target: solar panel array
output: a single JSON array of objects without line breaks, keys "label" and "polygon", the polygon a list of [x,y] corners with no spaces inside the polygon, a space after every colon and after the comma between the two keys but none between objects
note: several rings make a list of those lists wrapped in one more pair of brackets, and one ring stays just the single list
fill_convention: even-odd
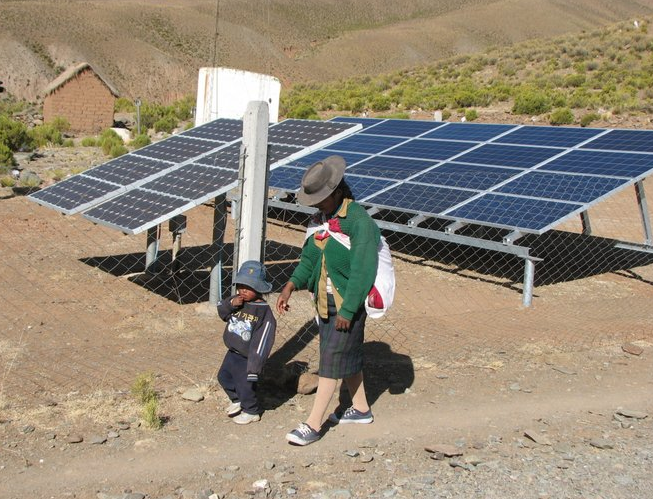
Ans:
[{"label": "solar panel array", "polygon": [[[241,120],[219,119],[155,143],[88,170],[30,195],[31,200],[69,215],[82,212],[89,220],[115,228],[129,234],[141,232],[237,186],[243,124]],[[304,120],[286,120],[268,127],[268,160],[271,166],[358,130],[359,125],[341,122],[324,122]]]},{"label": "solar panel array", "polygon": [[276,169],[271,173],[270,187],[288,192],[297,192],[305,167],[332,154],[341,154],[347,162],[345,177],[358,201],[368,206],[538,234],[543,233],[568,218],[588,209],[592,205],[653,173],[653,131],[610,129],[463,123],[342,117],[331,121],[361,123],[361,130]]}]

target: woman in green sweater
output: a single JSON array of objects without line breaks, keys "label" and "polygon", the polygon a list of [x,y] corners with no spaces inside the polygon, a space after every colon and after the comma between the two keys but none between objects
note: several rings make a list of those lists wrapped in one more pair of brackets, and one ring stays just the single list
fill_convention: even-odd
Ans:
[{"label": "woman in green sweater", "polygon": [[313,295],[319,319],[320,354],[318,387],[312,410],[307,420],[285,436],[289,442],[299,445],[307,445],[320,439],[323,420],[336,388],[338,379],[343,379],[351,395],[352,405],[341,414],[330,413],[329,420],[334,423],[371,423],[374,419],[365,394],[363,379],[363,345],[366,314],[364,304],[376,277],[380,231],[365,209],[355,202],[350,189],[344,180],[345,160],[339,156],[331,156],[310,166],[302,179],[298,200],[301,204],[315,207],[319,210],[311,220],[299,263],[278,297],[276,308],[281,315],[289,310],[289,300],[293,290],[308,289]]}]

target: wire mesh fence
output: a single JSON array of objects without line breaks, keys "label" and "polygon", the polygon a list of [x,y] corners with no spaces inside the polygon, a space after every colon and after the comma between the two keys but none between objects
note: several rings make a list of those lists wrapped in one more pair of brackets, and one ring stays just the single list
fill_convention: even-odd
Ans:
[{"label": "wire mesh fence", "polygon": [[[0,289],[2,330],[0,334],[0,403],[17,407],[41,403],[70,394],[106,390],[127,390],[139,372],[155,371],[163,388],[213,380],[224,350],[221,337],[224,326],[209,305],[209,277],[213,260],[213,206],[201,205],[188,212],[188,227],[182,238],[182,249],[173,257],[173,238],[165,223],[162,227],[156,273],[145,272],[146,235],[127,236],[77,217],[66,217],[6,192],[0,203],[2,220]],[[641,244],[646,236],[634,190],[629,189],[590,208],[591,234],[579,216],[541,235],[526,235],[512,244],[527,248],[534,261],[532,306],[523,306],[525,260],[519,255],[450,242],[411,232],[407,214],[383,211],[373,214],[377,221],[404,226],[405,231],[383,230],[393,252],[397,286],[394,305],[382,319],[366,321],[367,361],[381,367],[379,375],[399,384],[407,371],[389,369],[388,365],[409,362],[412,370],[443,371],[459,366],[492,367],[493,363],[552,349],[589,349],[626,341],[653,340],[653,253]],[[299,259],[309,215],[271,202],[267,218],[265,260],[273,291],[267,298],[272,306]],[[289,313],[278,318],[277,341],[270,362],[271,367],[293,364],[309,370],[317,368],[317,330],[312,302],[307,292],[294,292]],[[506,230],[469,225],[455,232],[473,239],[503,243]],[[231,218],[226,229],[223,294],[230,292],[234,227]],[[422,220],[417,227],[444,234],[443,220]],[[636,244],[619,246],[617,240]],[[651,190],[651,179],[644,186]]]}]

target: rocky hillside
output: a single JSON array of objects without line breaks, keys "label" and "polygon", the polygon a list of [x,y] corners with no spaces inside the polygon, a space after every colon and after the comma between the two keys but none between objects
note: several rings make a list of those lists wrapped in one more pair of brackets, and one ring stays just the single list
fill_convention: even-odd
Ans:
[{"label": "rocky hillside", "polygon": [[65,68],[80,61],[89,62],[104,75],[126,96],[168,102],[195,90],[198,68],[205,66],[224,66],[271,74],[281,79],[285,87],[300,82],[335,80],[351,76],[370,75],[426,64],[450,55],[485,51],[489,46],[506,45],[522,40],[590,30],[607,24],[653,14],[653,0],[409,0],[398,2],[391,0],[269,0],[265,2],[254,0],[129,0],[3,0],[0,4],[0,80],[4,80],[8,92],[20,98],[35,100],[50,81]]}]

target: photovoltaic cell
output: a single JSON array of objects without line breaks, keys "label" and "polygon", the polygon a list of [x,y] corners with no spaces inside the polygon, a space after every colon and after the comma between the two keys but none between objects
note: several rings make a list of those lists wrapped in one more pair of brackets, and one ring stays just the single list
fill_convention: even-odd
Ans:
[{"label": "photovoltaic cell", "polygon": [[442,122],[435,122],[412,120],[394,120],[390,119],[382,122],[372,127],[366,128],[359,133],[364,134],[369,134],[395,136],[410,138],[416,137],[444,125]]},{"label": "photovoltaic cell", "polygon": [[114,183],[118,185],[126,186],[142,180],[154,175],[173,168],[175,164],[165,161],[160,161],[139,156],[135,154],[128,154],[103,164],[97,167],[84,172],[85,176]]},{"label": "photovoltaic cell", "polygon": [[297,191],[300,185],[301,181],[306,169],[302,168],[296,168],[288,166],[281,166],[271,171],[270,174],[268,183],[270,188],[291,192]]},{"label": "photovoltaic cell", "polygon": [[347,176],[345,178],[347,183],[350,187],[354,196],[357,201],[362,201],[369,196],[375,194],[384,189],[394,184],[392,181],[381,179],[374,179],[353,175]]},{"label": "photovoltaic cell", "polygon": [[614,129],[582,146],[583,149],[594,149],[620,151],[643,152],[653,153],[653,130],[614,130]]},{"label": "photovoltaic cell", "polygon": [[626,179],[609,178],[583,175],[570,175],[533,171],[511,181],[499,188],[496,192],[517,194],[527,196],[582,203],[588,203],[628,183]]},{"label": "photovoltaic cell", "polygon": [[384,121],[383,119],[373,118],[349,117],[336,117],[332,119],[331,118],[330,122],[350,123],[354,123],[362,125],[363,129],[376,125]]},{"label": "photovoltaic cell", "polygon": [[392,179],[404,179],[427,169],[433,166],[435,162],[383,156],[374,156],[346,169],[346,174],[355,174]]},{"label": "photovoltaic cell", "polygon": [[345,138],[330,146],[328,150],[337,151],[374,154],[379,153],[407,140],[404,138],[370,135],[356,134],[356,135]]},{"label": "photovoltaic cell", "polygon": [[506,227],[528,231],[540,231],[581,209],[582,205],[538,199],[501,195],[489,193],[445,214],[449,217],[458,220],[478,223],[491,226]]},{"label": "photovoltaic cell", "polygon": [[173,136],[167,139],[147,146],[138,150],[138,155],[160,160],[164,160],[174,163],[180,163],[208,152],[216,148],[216,144],[210,141],[178,136]]},{"label": "photovoltaic cell", "polygon": [[464,190],[431,186],[409,182],[406,182],[391,188],[386,191],[366,199],[366,203],[384,207],[405,210],[411,212],[434,214],[438,214],[474,196],[476,192]]},{"label": "photovoltaic cell", "polygon": [[113,199],[109,202],[98,205],[85,212],[84,217],[92,221],[124,231],[135,231],[144,225],[153,222],[159,222],[169,218],[171,213],[175,215],[181,213],[181,208],[189,203],[186,199],[159,193],[138,189],[126,193]]},{"label": "photovoltaic cell", "polygon": [[485,144],[472,151],[460,156],[455,159],[456,162],[477,164],[526,168],[532,167],[564,151],[563,149],[503,145]]},{"label": "photovoltaic cell", "polygon": [[190,129],[179,134],[179,136],[186,137],[196,138],[218,142],[228,143],[241,138],[243,125],[241,120],[231,119],[218,119],[211,122]]},{"label": "photovoltaic cell", "polygon": [[78,175],[66,180],[52,185],[45,189],[40,190],[30,195],[30,198],[38,203],[58,210],[66,214],[72,214],[86,207],[95,201],[115,192],[124,191],[124,187],[86,176]]},{"label": "photovoltaic cell", "polygon": [[469,143],[449,141],[415,139],[397,146],[384,153],[388,155],[427,160],[444,160],[452,157],[472,147]]},{"label": "photovoltaic cell", "polygon": [[523,172],[523,170],[454,163],[445,163],[431,170],[412,179],[412,181],[423,183],[478,190],[486,190],[510,178]]},{"label": "photovoltaic cell", "polygon": [[620,152],[606,152],[579,150],[574,150],[538,168],[540,170],[587,174],[633,178],[637,178],[653,170],[653,154],[643,154]]},{"label": "photovoltaic cell", "polygon": [[206,196],[225,186],[237,183],[238,175],[238,171],[230,169],[215,168],[209,167],[199,164],[189,164],[175,170],[164,176],[155,179],[143,185],[141,189],[146,189],[162,193],[185,198],[190,201],[195,200],[201,200]]},{"label": "photovoltaic cell", "polygon": [[301,149],[321,142],[331,137],[339,134],[351,128],[351,124],[344,123],[324,122],[305,120],[286,120],[270,127],[268,131],[268,143],[275,144],[294,145]]},{"label": "photovoltaic cell", "polygon": [[289,165],[305,168],[315,163],[324,159],[329,156],[336,154],[340,156],[345,160],[348,167],[357,163],[370,157],[368,154],[351,153],[347,152],[333,151],[328,148],[318,150],[309,154],[305,155],[298,159],[288,162]]},{"label": "photovoltaic cell", "polygon": [[524,126],[514,130],[507,134],[494,140],[493,143],[500,143],[524,145],[537,146],[546,146],[570,148],[575,146],[603,132],[601,129],[561,127]]},{"label": "photovoltaic cell", "polygon": [[484,142],[490,140],[507,131],[516,127],[513,125],[480,124],[458,123],[450,123],[445,126],[440,127],[422,136],[422,138],[440,139],[447,140],[457,140],[479,142]]}]

